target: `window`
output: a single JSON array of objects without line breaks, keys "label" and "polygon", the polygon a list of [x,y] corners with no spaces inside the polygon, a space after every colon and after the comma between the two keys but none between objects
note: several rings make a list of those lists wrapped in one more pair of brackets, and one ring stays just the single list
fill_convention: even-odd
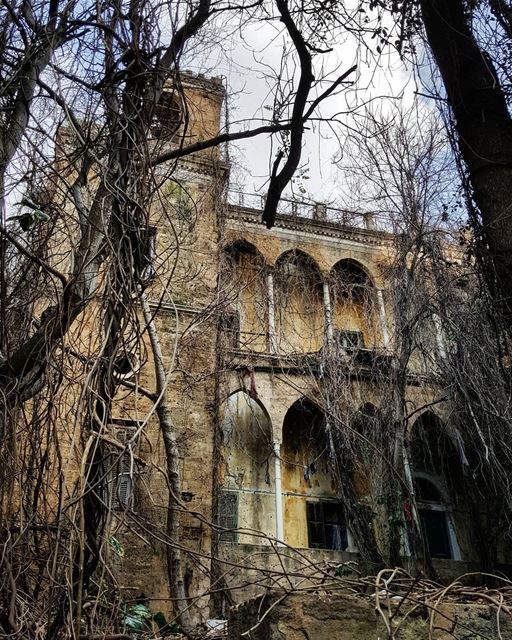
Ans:
[{"label": "window", "polygon": [[419,514],[429,554],[432,558],[438,558],[451,559],[452,555],[450,546],[446,512],[442,510],[420,509]]},{"label": "window", "polygon": [[[116,450],[111,454],[113,476],[112,481],[113,498],[112,503],[114,509],[123,510],[133,507],[134,487],[134,477],[137,473],[137,469],[135,461],[132,462],[132,458],[129,451],[123,452]],[[126,445],[132,437],[136,434],[139,425],[137,422],[126,420],[120,420],[112,423],[112,434],[119,443]]]},{"label": "window", "polygon": [[359,331],[336,330],[334,333],[334,339],[337,345],[342,348],[350,350],[353,349],[359,349],[364,348],[364,340],[363,333]]},{"label": "window", "polygon": [[348,546],[347,530],[343,507],[339,503],[331,502],[307,502],[308,535],[310,548],[338,550],[345,550]]},{"label": "window", "polygon": [[437,558],[452,559],[452,554],[446,509],[440,492],[433,482],[423,477],[416,477],[415,482],[418,504],[418,511],[425,540],[429,554],[433,558]]},{"label": "window", "polygon": [[223,542],[238,542],[238,535],[235,530],[238,526],[238,493],[226,491],[222,491],[219,496],[218,515],[218,524],[222,529],[226,529],[226,531],[220,531],[219,540]]},{"label": "window", "polygon": [[179,100],[179,96],[173,93],[164,92],[155,108],[154,113],[153,120],[151,124],[151,130],[154,137],[160,139],[169,139],[176,133],[180,126],[182,118],[182,111]]}]

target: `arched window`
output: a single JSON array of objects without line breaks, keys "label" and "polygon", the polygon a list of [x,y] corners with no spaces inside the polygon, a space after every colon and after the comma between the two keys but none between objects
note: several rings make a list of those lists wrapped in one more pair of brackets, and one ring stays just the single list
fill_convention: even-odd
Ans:
[{"label": "arched window", "polygon": [[263,352],[267,351],[267,300],[265,278],[266,267],[263,257],[254,245],[243,240],[239,240],[226,247],[225,251],[226,261],[226,267],[224,293],[227,299],[226,311],[223,324],[225,329],[226,341],[226,346],[246,351]]},{"label": "arched window", "polygon": [[375,290],[369,277],[360,264],[353,260],[340,260],[331,270],[330,285],[334,344],[347,351],[373,346],[376,342],[375,329],[376,325],[375,308]]},{"label": "arched window", "polygon": [[281,256],[276,263],[274,275],[274,283],[276,318],[279,351],[285,353],[312,353],[320,350],[323,342],[324,326],[323,289],[321,272],[316,263],[311,257],[300,251],[288,251]]},{"label": "arched window", "polygon": [[461,556],[455,531],[450,494],[456,491],[460,484],[460,462],[455,448],[447,432],[446,425],[431,411],[426,411],[417,419],[412,428],[411,449],[411,459],[418,510],[428,551],[432,558],[439,558],[459,560]]},{"label": "arched window", "polygon": [[[218,525],[227,530],[220,534],[220,540],[228,542],[261,543],[262,539],[251,535],[248,531],[253,530],[271,535],[275,535],[274,456],[272,441],[272,425],[268,414],[261,402],[252,398],[244,391],[240,390],[227,398],[222,407],[223,446],[220,473],[222,490],[219,498]],[[237,528],[247,530],[238,536]]]},{"label": "arched window", "polygon": [[339,501],[333,478],[330,471],[329,453],[325,429],[325,419],[323,413],[312,403],[303,397],[295,402],[287,412],[283,426],[283,439],[281,451],[285,522],[285,541],[292,546],[340,550],[345,550],[348,546],[348,535],[343,505]]}]

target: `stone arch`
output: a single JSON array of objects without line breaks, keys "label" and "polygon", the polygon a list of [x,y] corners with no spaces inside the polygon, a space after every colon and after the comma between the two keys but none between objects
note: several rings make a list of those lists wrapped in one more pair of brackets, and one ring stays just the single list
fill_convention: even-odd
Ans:
[{"label": "stone arch", "polygon": [[381,338],[379,318],[376,297],[377,293],[372,275],[364,265],[358,261],[347,258],[338,261],[332,268],[329,275],[334,343],[346,349],[365,348],[374,348]]},{"label": "stone arch", "polygon": [[325,428],[325,418],[323,412],[309,399],[301,397],[290,406],[284,418],[281,454],[282,482],[284,498],[284,527],[285,541],[292,546],[343,550],[348,547],[348,537],[344,511],[339,498],[331,472],[329,451]]},{"label": "stone arch", "polygon": [[444,423],[434,411],[427,409],[418,416],[412,427],[410,435],[410,458],[417,505],[426,545],[430,556],[434,558],[460,560],[461,556],[457,538],[453,510],[453,504],[463,492],[460,458]]},{"label": "stone arch", "polygon": [[275,264],[274,271],[274,294],[278,351],[285,353],[307,353],[316,352],[321,349],[323,343],[324,327],[323,280],[321,271],[315,260],[308,254],[300,250],[291,250],[281,254]]},{"label": "stone arch", "polygon": [[377,278],[373,273],[371,268],[361,260],[349,257],[339,259],[331,268],[330,271],[331,278],[336,271],[341,266],[346,266],[353,269],[358,272],[365,277],[371,287],[376,287]]},{"label": "stone arch", "polygon": [[428,473],[440,477],[451,493],[451,489],[458,490],[461,481],[460,472],[460,456],[445,423],[433,410],[428,408],[419,414],[410,428],[409,437],[411,444],[411,462],[416,470]]},{"label": "stone arch", "polygon": [[266,285],[266,272],[267,268],[265,259],[255,245],[242,238],[232,242],[224,247],[225,264],[223,293],[225,300],[224,330],[225,346],[246,351],[263,352],[267,351],[267,334],[268,312]]},{"label": "stone arch", "polygon": [[275,536],[275,500],[273,489],[275,482],[275,459],[273,445],[272,423],[266,407],[259,399],[252,397],[243,389],[239,389],[229,394],[222,404],[221,411],[222,434],[223,438],[220,468],[219,524],[226,528],[242,529],[244,531],[224,540],[232,542],[262,543],[261,534]]},{"label": "stone arch", "polygon": [[301,249],[289,249],[279,255],[275,262],[274,267],[278,267],[281,263],[289,263],[293,264],[302,263],[309,266],[314,271],[318,274],[320,281],[322,278],[322,272],[318,263],[309,253]]},{"label": "stone arch", "polygon": [[249,482],[253,484],[261,484],[262,478],[262,464],[272,455],[272,424],[269,413],[261,400],[250,396],[245,389],[239,389],[229,394],[225,401],[221,410],[223,443],[239,472],[249,477]]}]

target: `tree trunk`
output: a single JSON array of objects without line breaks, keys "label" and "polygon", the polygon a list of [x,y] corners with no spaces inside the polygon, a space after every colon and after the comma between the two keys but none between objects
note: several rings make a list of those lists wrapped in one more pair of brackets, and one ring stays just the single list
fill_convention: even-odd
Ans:
[{"label": "tree trunk", "polygon": [[167,544],[167,558],[169,585],[173,602],[176,608],[180,626],[187,637],[192,637],[193,624],[190,612],[190,607],[185,588],[180,536],[180,520],[181,478],[179,462],[179,452],[176,433],[167,399],[167,379],[159,337],[151,311],[144,293],[141,293],[140,299],[151,345],[156,382],[157,404],[156,411],[158,418],[165,448],[169,493],[166,530],[169,540]]},{"label": "tree trunk", "polygon": [[508,111],[504,92],[491,59],[475,40],[470,29],[463,0],[420,0],[422,15],[428,41],[442,77],[450,105],[454,116],[460,151],[467,169],[473,192],[473,197],[482,217],[484,239],[493,260],[498,297],[502,296],[503,309],[507,317],[512,317],[512,121]]}]

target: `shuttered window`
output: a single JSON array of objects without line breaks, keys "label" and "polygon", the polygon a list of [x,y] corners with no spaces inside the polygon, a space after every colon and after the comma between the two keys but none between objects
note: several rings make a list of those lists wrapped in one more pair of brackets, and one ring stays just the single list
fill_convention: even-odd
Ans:
[{"label": "shuttered window", "polygon": [[238,493],[234,492],[222,491],[219,496],[218,517],[218,524],[222,529],[226,529],[226,531],[220,531],[219,540],[225,542],[238,542],[238,535],[235,530],[238,526]]},{"label": "shuttered window", "polygon": [[[113,476],[111,485],[113,493],[112,505],[114,509],[123,510],[133,507],[134,489],[134,477],[137,473],[137,467],[135,462],[132,463],[131,457],[129,452],[122,453],[119,451],[112,454],[112,472]],[[112,430],[112,434],[121,444],[127,444],[137,431],[139,424],[134,421],[123,420],[111,425]]]}]

